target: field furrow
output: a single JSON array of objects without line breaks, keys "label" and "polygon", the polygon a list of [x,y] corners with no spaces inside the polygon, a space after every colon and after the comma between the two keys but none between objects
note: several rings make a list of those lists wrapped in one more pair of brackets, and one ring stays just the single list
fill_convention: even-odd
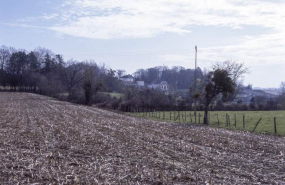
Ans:
[{"label": "field furrow", "polygon": [[91,107],[72,104],[55,100],[44,96],[24,93],[0,93],[0,184],[31,184],[35,183],[42,184],[285,184],[285,138],[278,137],[207,127],[156,121],[133,117]]}]

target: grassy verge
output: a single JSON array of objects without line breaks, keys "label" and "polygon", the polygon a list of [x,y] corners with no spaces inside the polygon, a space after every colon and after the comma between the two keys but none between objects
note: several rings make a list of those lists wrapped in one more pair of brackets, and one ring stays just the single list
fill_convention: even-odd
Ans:
[{"label": "grassy verge", "polygon": [[101,92],[101,93],[106,95],[110,95],[111,98],[115,98],[114,97],[118,99],[122,98],[123,94],[119,93],[111,93],[105,92]]},{"label": "grassy verge", "polygon": [[[276,126],[278,135],[285,135],[285,111],[226,111],[214,111],[210,113],[210,126],[215,127],[246,131],[253,131],[256,124],[261,118],[260,122],[256,128],[255,132],[265,134],[275,134],[274,123],[274,118],[276,118]],[[156,120],[190,124],[195,122],[194,111],[172,111],[170,112],[156,112],[136,113],[132,114],[139,117],[143,117]],[[203,120],[204,112],[197,111],[196,124],[203,124]],[[227,120],[226,115],[228,115],[230,124],[227,124]]]}]

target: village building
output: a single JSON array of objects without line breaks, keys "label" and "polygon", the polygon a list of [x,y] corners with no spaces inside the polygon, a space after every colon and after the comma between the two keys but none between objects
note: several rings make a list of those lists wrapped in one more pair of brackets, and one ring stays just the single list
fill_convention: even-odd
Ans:
[{"label": "village building", "polygon": [[238,94],[237,94],[234,100],[234,102],[250,103],[252,99],[253,98],[257,97],[261,97],[265,99],[266,100],[274,100],[278,98],[281,94],[276,90],[260,90],[248,89],[244,89]]},{"label": "village building", "polygon": [[136,81],[136,79],[131,75],[124,75],[126,76],[121,76],[123,77],[119,78],[122,82],[124,85],[129,86],[133,86],[141,88],[145,87],[145,85],[144,81]]},{"label": "village building", "polygon": [[154,82],[147,86],[150,88],[158,90],[167,91],[169,90],[169,86],[167,82],[166,81],[156,80]]}]

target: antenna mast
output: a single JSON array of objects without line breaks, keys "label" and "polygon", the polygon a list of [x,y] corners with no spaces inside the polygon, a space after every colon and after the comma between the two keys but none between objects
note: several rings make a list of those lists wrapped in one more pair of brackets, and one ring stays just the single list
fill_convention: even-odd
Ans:
[{"label": "antenna mast", "polygon": [[195,88],[194,93],[195,93],[194,96],[195,94],[194,100],[195,98],[195,108],[194,111],[195,109],[194,115],[195,113],[195,123],[197,123],[197,116],[196,112],[197,108],[197,102],[196,104],[197,98],[196,100],[197,86],[197,71],[196,73],[197,65],[197,46],[195,46],[195,72],[194,73],[195,77],[194,81],[195,79],[194,86],[194,90]]}]

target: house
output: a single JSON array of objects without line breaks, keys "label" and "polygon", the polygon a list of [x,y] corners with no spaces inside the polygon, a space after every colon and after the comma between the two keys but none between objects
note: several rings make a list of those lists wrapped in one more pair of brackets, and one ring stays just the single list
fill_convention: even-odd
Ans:
[{"label": "house", "polygon": [[144,87],[145,85],[144,81],[136,81],[137,86],[140,87]]},{"label": "house", "polygon": [[234,100],[234,102],[238,102],[241,101],[243,103],[249,103],[252,99],[253,98],[258,97],[262,97],[266,100],[268,100],[277,99],[280,94],[278,91],[260,90],[247,89],[243,89],[239,94],[237,94]]},{"label": "house", "polygon": [[124,82],[134,82],[135,80],[135,78],[131,75],[126,75],[119,78],[119,79]]},{"label": "house", "polygon": [[251,94],[237,94],[234,100],[234,102],[239,102],[246,103],[250,102],[253,97]]},{"label": "house", "polygon": [[131,75],[124,75],[126,76],[121,76],[123,77],[119,78],[122,82],[124,85],[129,86],[133,86],[141,88],[143,88],[145,85],[144,81],[136,81],[134,77]]},{"label": "house", "polygon": [[150,88],[164,91],[168,91],[169,89],[168,83],[166,81],[156,80],[154,82],[147,86]]}]

